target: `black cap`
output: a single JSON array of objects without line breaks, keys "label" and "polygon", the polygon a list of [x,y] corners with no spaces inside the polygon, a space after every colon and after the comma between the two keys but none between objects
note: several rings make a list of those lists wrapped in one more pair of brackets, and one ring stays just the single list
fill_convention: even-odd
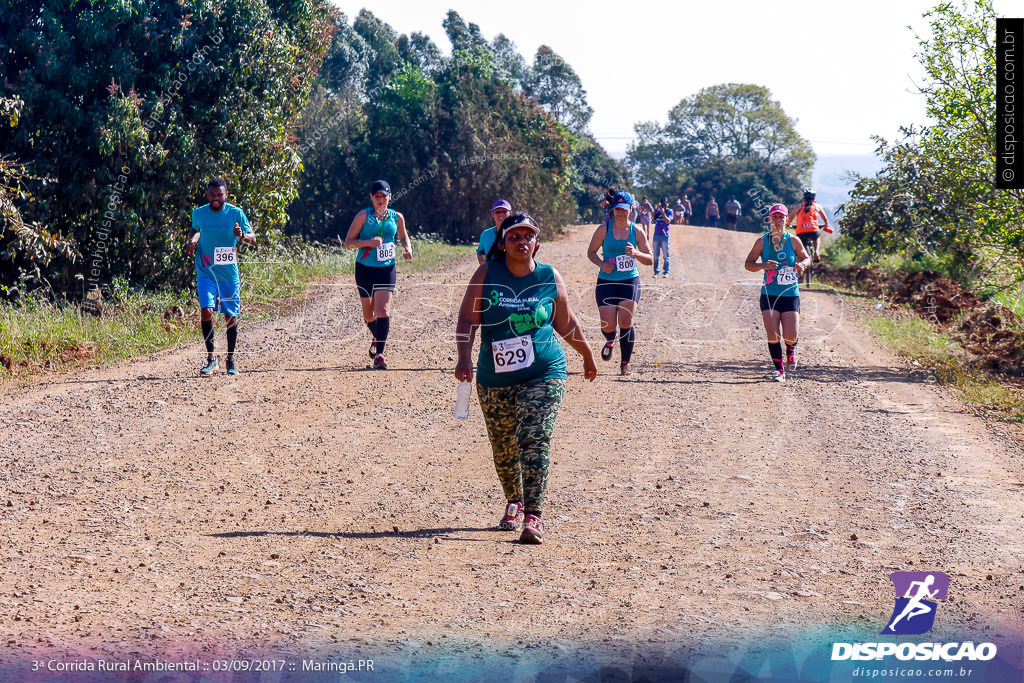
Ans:
[{"label": "black cap", "polygon": [[391,194],[391,189],[387,181],[383,180],[378,180],[373,183],[371,190],[371,195],[376,193],[383,192],[387,194]]}]

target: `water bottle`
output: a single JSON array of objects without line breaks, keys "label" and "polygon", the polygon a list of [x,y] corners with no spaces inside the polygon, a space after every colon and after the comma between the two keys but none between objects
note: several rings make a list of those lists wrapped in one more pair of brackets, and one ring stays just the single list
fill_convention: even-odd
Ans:
[{"label": "water bottle", "polygon": [[468,381],[460,381],[457,390],[457,398],[454,410],[454,417],[457,419],[468,419],[470,399],[472,388],[472,383]]}]

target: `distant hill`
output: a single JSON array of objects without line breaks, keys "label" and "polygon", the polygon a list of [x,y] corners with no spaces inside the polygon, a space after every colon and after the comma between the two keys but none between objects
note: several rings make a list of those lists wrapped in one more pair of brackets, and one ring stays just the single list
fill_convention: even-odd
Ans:
[{"label": "distant hill", "polygon": [[852,155],[819,155],[812,176],[818,202],[833,216],[838,206],[849,199],[849,191],[854,184],[843,176],[852,171],[864,175],[875,175],[883,165],[875,155],[858,154]]}]

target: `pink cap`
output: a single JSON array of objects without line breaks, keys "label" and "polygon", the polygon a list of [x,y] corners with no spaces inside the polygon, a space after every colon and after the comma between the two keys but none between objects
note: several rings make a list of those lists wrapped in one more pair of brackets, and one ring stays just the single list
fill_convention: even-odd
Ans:
[{"label": "pink cap", "polygon": [[782,204],[774,204],[769,210],[769,215],[778,213],[788,217],[788,210],[786,206]]}]

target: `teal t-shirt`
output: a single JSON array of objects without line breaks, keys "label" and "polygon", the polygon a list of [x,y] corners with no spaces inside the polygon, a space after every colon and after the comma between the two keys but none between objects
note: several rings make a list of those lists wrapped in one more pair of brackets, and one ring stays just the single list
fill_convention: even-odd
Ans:
[{"label": "teal t-shirt", "polygon": [[477,383],[488,388],[511,386],[549,379],[566,378],[566,359],[560,342],[556,336],[553,325],[557,286],[553,268],[549,265],[537,262],[534,272],[524,277],[514,277],[507,269],[503,258],[486,261],[487,271],[483,285],[484,308],[481,321],[481,343],[477,366]]},{"label": "teal t-shirt", "polygon": [[395,243],[397,232],[397,213],[391,209],[387,209],[388,215],[382,223],[378,221],[371,207],[366,212],[366,218],[357,239],[362,240],[370,240],[379,235],[383,241],[382,247],[386,250],[390,250],[391,258],[380,260],[378,256],[378,249],[368,247],[360,248],[357,260],[362,265],[374,267],[389,267],[396,264],[397,247]]},{"label": "teal t-shirt", "polygon": [[633,267],[622,270],[623,261],[630,260],[625,255],[625,246],[627,242],[637,248],[636,228],[635,223],[629,222],[630,231],[626,240],[619,240],[614,237],[612,224],[608,223],[604,240],[602,246],[602,258],[605,263],[610,263],[617,268],[610,273],[599,272],[598,279],[609,281],[619,281],[628,280],[639,276],[639,270],[635,258],[632,259]]},{"label": "teal t-shirt", "polygon": [[796,255],[791,241],[796,238],[787,232],[781,249],[777,251],[772,246],[771,233],[766,233],[763,237],[762,253],[761,258],[763,263],[775,259],[779,264],[779,268],[775,270],[765,270],[761,293],[771,296],[799,296],[799,277],[795,271]]},{"label": "teal t-shirt", "polygon": [[254,232],[245,214],[239,207],[226,202],[220,211],[213,211],[208,204],[194,209],[192,213],[192,227],[200,236],[195,253],[195,262],[197,277],[206,277],[222,283],[238,283],[239,279],[236,244],[238,239],[234,233],[234,225],[238,222],[244,234]]},{"label": "teal t-shirt", "polygon": [[476,251],[479,255],[486,257],[493,245],[496,239],[496,227],[492,226],[482,231]]}]

